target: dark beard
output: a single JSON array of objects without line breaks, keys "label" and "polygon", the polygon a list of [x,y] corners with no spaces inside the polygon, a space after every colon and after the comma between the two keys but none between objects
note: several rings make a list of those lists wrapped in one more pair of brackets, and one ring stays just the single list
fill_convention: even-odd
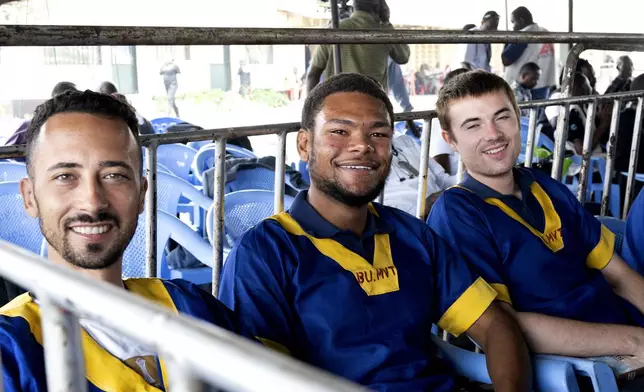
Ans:
[{"label": "dark beard", "polygon": [[356,194],[349,191],[336,181],[330,179],[317,174],[316,165],[316,158],[313,152],[310,157],[309,168],[309,173],[311,180],[320,191],[341,203],[351,207],[361,207],[371,202],[381,194],[385,186],[389,171],[390,165],[377,184],[370,190],[363,194]]},{"label": "dark beard", "polygon": [[82,214],[66,220],[64,227],[74,222],[93,223],[103,221],[112,222],[114,226],[111,230],[117,230],[118,234],[116,240],[111,244],[106,252],[104,250],[105,246],[101,244],[88,244],[83,253],[73,248],[69,239],[69,229],[65,229],[62,235],[46,228],[42,219],[38,219],[41,231],[47,241],[65,261],[79,268],[90,270],[98,270],[108,268],[120,261],[125,250],[129,244],[135,232],[138,221],[135,220],[133,225],[128,226],[121,230],[120,220],[115,215],[108,213],[99,213],[95,219],[87,214]]}]

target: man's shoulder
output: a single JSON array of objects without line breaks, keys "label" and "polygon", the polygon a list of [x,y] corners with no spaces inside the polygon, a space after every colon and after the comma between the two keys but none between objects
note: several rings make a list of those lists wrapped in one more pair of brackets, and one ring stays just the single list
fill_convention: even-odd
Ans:
[{"label": "man's shoulder", "polygon": [[40,312],[39,306],[35,303],[33,297],[28,293],[24,293],[7,304],[0,309],[0,333],[5,336],[11,336],[11,339],[17,341],[34,340],[41,341]]}]

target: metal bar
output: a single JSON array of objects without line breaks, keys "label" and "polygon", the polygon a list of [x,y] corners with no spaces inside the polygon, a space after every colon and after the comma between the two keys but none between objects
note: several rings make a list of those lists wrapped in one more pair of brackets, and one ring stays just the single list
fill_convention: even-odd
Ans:
[{"label": "metal bar", "polygon": [[464,179],[466,168],[461,158],[459,157],[458,163],[457,178],[458,183],[462,182]]},{"label": "metal bar", "polygon": [[85,376],[84,358],[81,343],[81,329],[77,317],[55,304],[47,295],[48,293],[43,290],[38,296],[39,305],[42,311],[42,329],[44,344],[44,352],[48,391],[54,392],[87,392],[87,382]]},{"label": "metal bar", "polygon": [[385,191],[384,187],[383,189],[379,195],[378,198],[378,203],[382,205],[384,205]]},{"label": "metal bar", "polygon": [[619,119],[621,100],[615,100],[613,104],[613,109],[612,113],[610,134],[607,148],[606,169],[603,186],[603,193],[601,203],[600,215],[605,216],[608,209],[608,205],[610,197],[610,192],[612,183],[615,153],[619,127]]},{"label": "metal bar", "polygon": [[[560,109],[555,134],[555,150],[553,156],[552,178],[561,182],[563,161],[568,132],[568,117],[569,109],[567,106]],[[572,89],[574,78],[573,78],[580,52],[584,51],[586,47],[582,44],[577,44],[570,50],[564,70],[561,89],[562,97],[565,98],[571,96]]]},{"label": "metal bar", "polygon": [[569,0],[568,5],[569,10],[568,15],[568,32],[572,33],[574,30],[574,8],[573,6],[574,0]]},{"label": "metal bar", "polygon": [[639,152],[642,128],[642,112],[644,104],[644,98],[639,98],[638,100],[636,112],[635,122],[631,147],[629,166],[627,182],[625,194],[624,205],[622,219],[626,220],[634,193],[634,187],[636,171],[638,166]]},{"label": "metal bar", "polygon": [[213,195],[214,202],[213,205],[213,263],[214,265],[212,273],[212,292],[213,296],[218,297],[221,270],[223,265],[223,250],[225,230],[224,223],[224,199],[225,177],[226,139],[220,138],[215,140],[215,171]]},{"label": "metal bar", "polygon": [[530,109],[529,124],[526,145],[525,159],[524,166],[530,168],[532,167],[533,154],[534,150],[535,138],[536,129],[537,113],[536,109],[532,108],[534,109]]},{"label": "metal bar", "polygon": [[591,164],[592,144],[595,129],[594,125],[596,109],[596,103],[590,103],[588,106],[585,128],[582,157],[582,164],[579,179],[579,184],[577,194],[577,198],[581,204],[585,204],[585,198],[589,176],[589,171],[592,176]]},{"label": "metal bar", "polygon": [[276,166],[274,186],[274,214],[281,213],[284,209],[285,177],[286,145],[287,135],[286,131],[277,134],[278,142],[278,150],[276,156]]},{"label": "metal bar", "polygon": [[175,358],[189,364],[195,375],[206,382],[224,390],[255,391],[265,391],[268,385],[272,390],[324,392],[365,390],[359,386],[312,367],[257,344],[232,332],[194,318],[178,315],[173,311],[111,284],[91,278],[68,267],[52,263],[43,263],[41,258],[26,250],[0,240],[0,275],[29,290],[37,292],[43,288],[50,288],[49,297],[58,304],[123,334],[160,353],[167,352],[173,353]]},{"label": "metal bar", "polygon": [[430,138],[431,130],[431,118],[425,118],[421,135],[421,154],[419,170],[418,195],[417,196],[417,211],[416,215],[419,219],[423,219],[426,207],[427,187],[428,175]]},{"label": "metal bar", "polygon": [[146,196],[145,208],[146,218],[146,277],[157,277],[157,158],[158,142],[154,141],[147,147],[146,162],[146,174],[148,185]]},{"label": "metal bar", "polygon": [[[337,43],[333,45],[334,67],[334,74],[338,74],[342,72],[342,65],[340,45]],[[330,0],[331,11],[332,15],[332,28],[335,30],[339,29],[339,15],[338,4],[337,0]]]},{"label": "metal bar", "polygon": [[189,365],[182,361],[174,359],[169,360],[167,354],[164,354],[166,364],[166,368],[169,374],[169,382],[170,386],[169,390],[173,392],[203,392],[205,388],[203,384],[190,369]]},{"label": "metal bar", "polygon": [[0,46],[74,46],[151,45],[155,46],[174,45],[275,45],[333,44],[340,42],[344,44],[394,44],[398,43],[419,44],[496,43],[573,43],[597,45],[630,45],[633,51],[633,46],[642,45],[644,34],[532,32],[439,30],[393,30],[367,29],[344,30],[297,28],[221,28],[199,27],[139,27],[117,26],[63,26],[41,25],[1,25],[0,30]]}]

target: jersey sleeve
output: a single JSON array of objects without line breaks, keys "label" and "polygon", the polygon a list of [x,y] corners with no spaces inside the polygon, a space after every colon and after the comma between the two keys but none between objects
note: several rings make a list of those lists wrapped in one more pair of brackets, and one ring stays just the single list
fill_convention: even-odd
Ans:
[{"label": "jersey sleeve", "polygon": [[474,273],[458,254],[454,253],[446,243],[432,230],[428,229],[428,245],[431,250],[431,258],[435,281],[434,291],[436,312],[440,317],[437,323],[439,327],[457,336],[467,331],[480,317],[497,297],[497,292],[484,280]]},{"label": "jersey sleeve", "polygon": [[330,54],[330,49],[329,45],[319,45],[315,51],[311,64],[311,66],[322,70],[326,69]]},{"label": "jersey sleeve", "polygon": [[567,200],[570,211],[575,214],[578,223],[576,226],[579,230],[581,235],[583,252],[586,254],[586,265],[590,268],[601,270],[606,267],[612,258],[614,253],[615,235],[584,207],[568,189],[565,185],[552,179],[545,175],[537,174],[541,182],[548,187],[552,186],[557,187],[559,191]]},{"label": "jersey sleeve", "polygon": [[621,255],[630,267],[641,274],[644,274],[644,192],[641,192],[635,200],[629,213],[626,223],[625,234],[622,247]]},{"label": "jersey sleeve", "polygon": [[278,241],[264,229],[271,222],[264,222],[246,233],[237,243],[229,255],[223,268],[220,285],[219,298],[224,304],[237,313],[254,336],[267,346],[288,353],[292,353],[295,347],[292,337],[291,327],[294,316],[290,303],[287,299],[287,287],[288,280],[283,265],[285,250],[281,249]]},{"label": "jersey sleeve", "polygon": [[0,316],[0,346],[2,365],[3,388],[5,392],[34,392],[46,390],[46,384],[45,367],[42,347],[30,333],[30,327],[26,320],[20,317],[12,317]]},{"label": "jersey sleeve", "polygon": [[452,189],[446,191],[433,206],[428,219],[429,226],[446,242],[453,252],[465,261],[475,273],[481,276],[498,294],[497,299],[512,304],[508,289],[503,278],[502,269],[502,256],[497,250],[493,236],[489,229],[486,221],[476,206],[462,192],[469,191]]},{"label": "jersey sleeve", "polygon": [[527,48],[527,44],[521,44],[516,43],[512,44],[507,44],[504,48],[502,52],[502,56],[508,61],[512,63],[516,62],[521,56]]}]

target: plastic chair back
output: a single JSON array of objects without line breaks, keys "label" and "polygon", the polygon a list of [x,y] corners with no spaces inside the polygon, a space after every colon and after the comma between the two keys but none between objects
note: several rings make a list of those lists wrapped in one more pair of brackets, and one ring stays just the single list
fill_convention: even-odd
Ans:
[{"label": "plastic chair back", "polygon": [[226,185],[226,191],[227,193],[245,190],[255,189],[272,191],[274,188],[275,172],[269,169],[261,167],[255,167],[255,168],[243,170],[239,170],[236,174],[234,181],[228,182]]},{"label": "plastic chair back", "polygon": [[[231,242],[236,241],[241,235],[264,219],[274,215],[274,194],[272,191],[260,190],[243,190],[224,195],[224,221],[226,234]],[[212,245],[213,242],[213,207],[207,211],[206,223],[207,235]],[[284,195],[284,206],[285,210],[289,208],[295,199],[292,196]]]},{"label": "plastic chair back", "polygon": [[[203,183],[203,173],[209,169],[214,168],[215,156],[215,143],[209,143],[200,148],[195,157],[192,167],[193,172],[195,176],[200,183]],[[257,156],[251,151],[235,145],[226,145],[226,154],[238,158],[257,158]]]},{"label": "plastic chair back", "polygon": [[22,163],[14,162],[0,162],[0,182],[10,182],[19,181],[27,176],[27,172],[26,165]]},{"label": "plastic chair back", "polygon": [[[177,218],[163,211],[157,211],[157,276],[163,279],[186,278],[198,284],[208,283],[211,279],[212,258],[213,250],[210,244]],[[139,215],[137,229],[133,238],[126,250],[123,257],[123,268],[122,276],[125,278],[146,277],[146,254],[145,213]],[[210,266],[208,267],[179,270],[171,270],[165,260],[165,248],[170,237],[196,257],[201,262]]]},{"label": "plastic chair back", "polygon": [[169,117],[160,117],[162,118],[157,118],[150,121],[151,124],[154,130],[155,134],[162,134],[167,132],[167,128],[171,126],[176,124],[183,123],[183,121],[177,118]]},{"label": "plastic chair back", "polygon": [[30,217],[25,211],[22,197],[19,188],[19,182],[2,182],[0,186],[0,239],[14,244],[30,251],[36,254],[40,254],[43,241],[43,236],[40,228],[38,219]]},{"label": "plastic chair back", "polygon": [[169,144],[159,146],[157,152],[157,162],[162,165],[168,170],[178,177],[190,182],[191,165],[197,153],[195,149],[189,147],[183,144]]},{"label": "plastic chair back", "polygon": [[598,216],[597,219],[612,232],[615,234],[615,241],[614,250],[617,254],[621,254],[622,246],[625,234],[626,222],[617,218],[611,217],[602,216]]},{"label": "plastic chair back", "polygon": [[184,196],[198,206],[208,211],[214,201],[198,190],[190,183],[176,176],[167,173],[159,172],[157,175],[157,208],[162,211],[175,215],[178,213],[178,207],[181,196]]}]

